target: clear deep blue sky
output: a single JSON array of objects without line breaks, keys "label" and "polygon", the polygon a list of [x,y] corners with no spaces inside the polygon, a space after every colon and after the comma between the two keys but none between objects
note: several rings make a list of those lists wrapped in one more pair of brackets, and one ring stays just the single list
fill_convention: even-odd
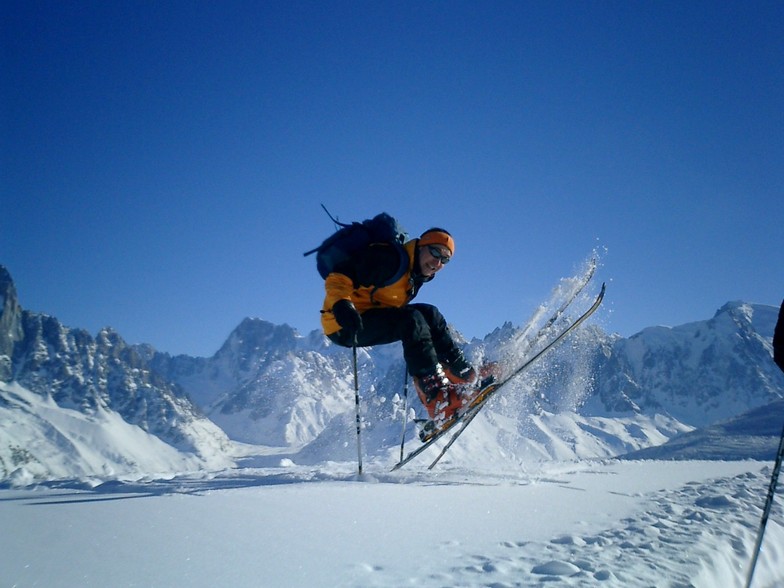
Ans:
[{"label": "clear deep blue sky", "polygon": [[0,179],[0,262],[13,274],[23,308],[54,315],[67,325],[92,332],[110,325],[132,344],[144,342],[174,354],[212,355],[245,316],[288,324],[305,334],[317,328],[324,288],[311,259],[301,255],[333,230],[320,202],[346,222],[388,210],[414,235],[435,224],[451,230],[457,242],[455,259],[419,297],[436,304],[464,335],[482,337],[507,320],[521,324],[561,277],[571,275],[595,247],[604,251],[598,279],[608,281],[607,303],[600,320],[606,329],[628,336],[648,326],[706,319],[730,299],[778,305],[784,296],[784,3],[779,1],[361,2],[248,1],[194,2],[38,2],[26,0],[2,2],[2,123]]}]

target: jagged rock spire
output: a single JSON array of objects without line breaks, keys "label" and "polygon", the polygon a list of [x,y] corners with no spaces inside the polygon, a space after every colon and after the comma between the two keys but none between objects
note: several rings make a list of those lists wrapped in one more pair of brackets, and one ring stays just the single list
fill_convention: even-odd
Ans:
[{"label": "jagged rock spire", "polygon": [[15,342],[21,339],[23,335],[22,326],[22,310],[19,305],[16,290],[11,275],[5,267],[0,264],[0,381],[9,381],[12,376],[12,356]]}]

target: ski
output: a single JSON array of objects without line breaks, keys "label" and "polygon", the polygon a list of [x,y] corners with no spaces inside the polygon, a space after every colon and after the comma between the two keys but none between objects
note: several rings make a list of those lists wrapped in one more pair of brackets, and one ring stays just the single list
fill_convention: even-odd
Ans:
[{"label": "ski", "polygon": [[[576,283],[558,308],[538,331],[534,337],[529,339],[527,338],[537,321],[537,315],[540,311],[535,312],[522,333],[518,338],[523,340],[528,339],[528,342],[524,349],[516,351],[520,357],[524,357],[540,341],[546,336],[572,303],[580,294],[591,280],[596,270],[596,259],[591,259],[588,266],[588,270]],[[486,379],[478,386],[479,391],[470,402],[473,406],[487,393],[485,389],[495,382]],[[453,416],[447,423],[443,424],[439,431],[452,427],[457,417]],[[437,431],[420,437],[423,442],[427,442]],[[463,410],[470,410],[471,405]]]},{"label": "ski", "polygon": [[[580,278],[573,289],[559,307],[539,330],[521,353],[522,356],[529,352],[539,340],[543,338],[592,279],[596,269],[596,259],[590,259],[588,271]],[[423,438],[423,445],[412,452],[404,459],[401,452],[401,460],[393,469],[397,469],[427,449],[436,441],[443,436],[455,425],[459,422],[459,417],[454,417],[451,421],[430,435]],[[533,327],[537,319],[535,313],[520,337],[525,338]],[[474,399],[474,404],[483,397],[483,388]]]},{"label": "ski", "polygon": [[603,283],[599,294],[590,308],[568,326],[556,337],[527,361],[525,362],[501,382],[487,390],[479,402],[474,403],[462,417],[463,424],[452,436],[448,442],[427,469],[432,469],[441,459],[487,402],[502,386],[526,370],[547,352],[552,349],[598,309],[602,302],[607,286]]},{"label": "ski", "polygon": [[[559,307],[539,330],[534,338],[531,339],[527,347],[522,353],[527,353],[542,336],[547,333],[548,329],[554,325],[570,305],[576,299],[591,280],[596,270],[597,262],[593,257],[589,262],[588,270],[577,282],[573,289],[567,296]],[[536,321],[534,315],[528,325],[519,338],[526,338]]]},{"label": "ski", "polygon": [[[392,471],[397,470],[425,451],[434,443],[443,437],[457,425],[462,423],[461,427],[455,431],[449,441],[430,465],[428,469],[432,469],[446,453],[469,424],[481,410],[490,398],[496,394],[502,387],[526,370],[546,353],[555,347],[567,336],[592,315],[599,308],[605,295],[606,285],[602,284],[601,290],[591,307],[565,328],[539,351],[500,381],[489,382],[482,388],[473,401],[465,410],[461,412],[444,427],[425,440],[421,446],[411,452],[393,467]],[[577,296],[584,286],[584,283],[556,312],[528,346],[528,351],[532,348],[534,343],[546,334],[547,330],[557,321],[571,301]]]}]

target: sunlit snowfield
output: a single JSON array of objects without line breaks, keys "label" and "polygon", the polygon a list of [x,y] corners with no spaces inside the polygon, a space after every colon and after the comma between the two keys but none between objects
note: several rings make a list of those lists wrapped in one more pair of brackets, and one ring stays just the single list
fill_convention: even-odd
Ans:
[{"label": "sunlit snowfield", "polygon": [[[362,478],[356,475],[356,463],[326,463],[305,468],[284,460],[284,467],[236,469],[220,474],[126,483],[110,482],[91,488],[89,482],[53,483],[34,488],[0,490],[0,517],[6,530],[0,540],[0,567],[3,587],[131,586],[168,587],[311,587],[316,586],[377,587],[550,586],[743,586],[770,478],[771,466],[758,462],[621,462],[611,460],[521,465],[516,472],[486,464],[469,469],[448,464],[430,473],[419,467],[388,474],[386,462],[370,461]],[[784,581],[784,517],[779,498],[769,521],[753,586],[781,586]]]}]

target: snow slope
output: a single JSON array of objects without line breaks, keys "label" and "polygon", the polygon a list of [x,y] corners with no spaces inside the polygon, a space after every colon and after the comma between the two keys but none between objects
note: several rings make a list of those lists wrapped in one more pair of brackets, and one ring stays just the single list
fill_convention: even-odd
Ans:
[{"label": "snow slope", "polygon": [[[61,407],[49,396],[38,395],[15,383],[0,383],[0,472],[5,473],[5,482],[18,486],[44,479],[97,477],[104,479],[138,479],[141,471],[150,477],[176,471],[189,472],[205,469],[218,469],[232,466],[233,460],[221,447],[230,445],[227,439],[222,445],[208,442],[202,443],[200,453],[181,451],[157,437],[123,420],[119,414],[99,404],[88,414],[78,410]],[[216,439],[215,429],[208,420],[194,421],[190,430],[208,440]],[[202,422],[206,430],[198,428]]]},{"label": "snow slope", "polygon": [[767,405],[753,409],[737,417],[715,425],[682,434],[661,445],[656,445],[628,453],[622,457],[629,459],[714,459],[718,460],[753,459],[774,461],[780,440],[784,432],[784,400],[778,400]]},{"label": "snow slope", "polygon": [[[76,483],[51,483],[37,488],[0,490],[0,520],[13,532],[0,535],[0,585],[14,587],[216,587],[429,587],[598,586],[629,588],[639,586],[708,588],[742,586],[748,567],[771,469],[760,462],[642,462],[588,461],[499,468],[489,463],[484,470],[449,467],[429,473],[417,468],[387,474],[388,463],[373,461],[362,478],[356,479],[353,463],[330,463],[308,468],[284,461],[280,468],[236,469],[218,474],[131,483],[108,482],[95,487]],[[769,521],[753,585],[758,588],[784,585],[784,513],[778,500]]]}]

